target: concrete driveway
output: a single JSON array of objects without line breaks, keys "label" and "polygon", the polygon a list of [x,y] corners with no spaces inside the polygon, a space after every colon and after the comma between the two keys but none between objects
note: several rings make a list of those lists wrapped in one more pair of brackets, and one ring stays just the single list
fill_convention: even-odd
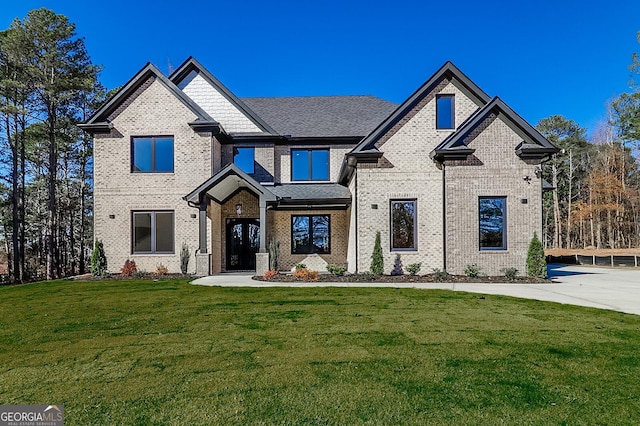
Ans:
[{"label": "concrete driveway", "polygon": [[[549,276],[553,282],[546,284],[537,284],[435,283],[408,283],[404,285],[388,283],[322,283],[323,286],[356,287],[374,286],[379,287],[399,287],[433,289],[445,289],[477,293],[502,295],[612,310],[640,315],[640,268],[610,268],[552,264],[548,266]],[[192,282],[196,284],[214,286],[252,286],[256,287],[281,286],[314,287],[318,283],[284,283],[253,281],[250,274],[242,273],[240,274],[222,274],[198,279]]]}]

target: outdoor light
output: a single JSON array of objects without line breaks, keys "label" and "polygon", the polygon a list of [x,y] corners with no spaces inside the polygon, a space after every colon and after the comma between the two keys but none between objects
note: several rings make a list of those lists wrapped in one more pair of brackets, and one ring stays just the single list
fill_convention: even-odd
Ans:
[{"label": "outdoor light", "polygon": [[242,204],[237,204],[236,207],[236,212],[238,216],[241,216],[242,214]]},{"label": "outdoor light", "polygon": [[109,217],[109,219],[115,219],[115,215],[114,214],[110,214]]},{"label": "outdoor light", "polygon": [[542,174],[542,170],[540,166],[536,166],[534,170],[535,175],[537,178],[541,178]]}]

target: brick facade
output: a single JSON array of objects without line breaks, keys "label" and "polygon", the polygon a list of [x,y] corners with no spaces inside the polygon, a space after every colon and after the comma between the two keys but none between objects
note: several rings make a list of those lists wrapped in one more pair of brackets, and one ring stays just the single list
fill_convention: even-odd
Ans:
[{"label": "brick facade", "polygon": [[[187,124],[195,119],[194,114],[155,78],[150,83],[143,85],[144,89],[136,91],[132,99],[125,101],[127,105],[112,116],[113,129],[111,133],[94,139],[94,236],[103,241],[110,272],[119,272],[126,259],[134,259],[139,269],[152,273],[161,262],[171,272],[180,272],[179,252],[183,241],[187,243],[192,254],[189,269],[195,270],[195,252],[198,240],[198,219],[190,217],[196,210],[188,206],[182,198],[211,174],[212,139],[210,134],[198,134]],[[132,211],[171,210],[175,215],[175,254],[162,254],[146,255],[132,254]],[[131,173],[131,138],[135,136],[154,136],[159,135],[174,136],[174,173]]]}]

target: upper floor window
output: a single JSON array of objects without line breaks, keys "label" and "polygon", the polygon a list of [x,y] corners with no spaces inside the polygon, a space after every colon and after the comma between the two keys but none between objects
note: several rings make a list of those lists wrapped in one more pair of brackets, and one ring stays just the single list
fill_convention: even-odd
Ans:
[{"label": "upper floor window", "polygon": [[255,147],[234,147],[233,151],[234,155],[234,164],[240,168],[240,169],[249,174],[253,174],[255,171],[254,163],[255,161]]},{"label": "upper floor window", "polygon": [[161,137],[136,137],[132,138],[132,172],[141,172],[170,173],[174,171],[174,139],[170,136],[163,136]]},{"label": "upper floor window", "polygon": [[416,222],[416,210],[417,200],[391,200],[391,223],[392,233],[391,246],[392,250],[417,250],[417,238],[416,233],[417,229]]},{"label": "upper floor window", "polygon": [[329,180],[329,149],[291,149],[292,165],[292,180],[297,181],[304,181],[319,180],[324,181]]},{"label": "upper floor window", "polygon": [[436,129],[451,129],[455,128],[455,98],[453,94],[449,95],[436,95]]},{"label": "upper floor window", "polygon": [[174,211],[138,211],[132,213],[132,251],[134,254],[141,253],[174,253]]},{"label": "upper floor window", "polygon": [[479,245],[480,250],[507,250],[506,227],[506,197],[479,197]]}]

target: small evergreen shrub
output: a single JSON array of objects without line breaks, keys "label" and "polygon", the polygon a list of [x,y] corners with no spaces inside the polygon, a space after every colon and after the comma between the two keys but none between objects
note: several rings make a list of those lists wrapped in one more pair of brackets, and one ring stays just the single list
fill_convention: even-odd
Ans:
[{"label": "small evergreen shrub", "polygon": [[263,279],[267,280],[271,280],[272,279],[277,275],[278,275],[278,271],[274,269],[269,269],[271,270],[267,270],[263,275]]},{"label": "small evergreen shrub", "polygon": [[511,267],[507,268],[505,268],[501,269],[501,271],[504,275],[506,279],[510,281],[514,281],[519,273],[518,269]]},{"label": "small evergreen shrub", "polygon": [[329,272],[334,275],[338,276],[342,276],[346,272],[346,268],[345,267],[333,264],[328,264],[326,268],[328,272]]},{"label": "small evergreen shrub", "polygon": [[482,268],[478,266],[475,264],[470,264],[465,267],[464,273],[467,277],[474,278],[479,277],[481,272]]},{"label": "small evergreen shrub", "polygon": [[303,263],[297,263],[295,266],[296,272],[297,270],[306,269],[306,265]]},{"label": "small evergreen shrub", "polygon": [[391,273],[392,276],[399,275],[404,275],[403,263],[402,262],[401,257],[399,253],[397,253],[394,261],[394,265],[392,270]]},{"label": "small evergreen shrub", "polygon": [[91,259],[91,274],[95,276],[102,277],[107,274],[107,261],[106,256],[104,252],[104,248],[103,244],[101,240],[96,240],[94,244],[94,248],[92,252]]},{"label": "small evergreen shrub", "polygon": [[372,256],[372,259],[370,267],[370,271],[375,275],[381,275],[384,270],[384,262],[382,253],[380,232],[378,231],[376,234]]},{"label": "small evergreen shrub", "polygon": [[409,264],[406,269],[407,269],[407,271],[410,275],[414,276],[418,274],[421,268],[422,262],[418,263]]},{"label": "small evergreen shrub", "polygon": [[134,260],[127,259],[121,269],[121,276],[124,277],[132,277],[135,272],[136,274],[137,270],[136,264]]},{"label": "small evergreen shrub", "polygon": [[539,239],[535,231],[534,235],[530,243],[528,250],[526,263],[527,267],[527,275],[531,277],[543,278],[547,278],[547,268],[543,245]]},{"label": "small evergreen shrub", "polygon": [[183,242],[180,253],[180,264],[181,274],[186,275],[188,271],[188,266],[190,258],[190,251],[187,244]]},{"label": "small evergreen shrub", "polygon": [[378,276],[370,271],[365,271],[360,273],[357,276],[357,280],[360,281],[366,282],[375,281],[376,277]]},{"label": "small evergreen shrub", "polygon": [[438,268],[433,268],[433,274],[432,272],[433,278],[437,281],[446,281],[448,278],[449,274],[445,271],[443,271]]},{"label": "small evergreen shrub", "polygon": [[146,271],[142,270],[137,270],[133,272],[132,277],[136,279],[142,279],[147,278],[147,274]]}]

